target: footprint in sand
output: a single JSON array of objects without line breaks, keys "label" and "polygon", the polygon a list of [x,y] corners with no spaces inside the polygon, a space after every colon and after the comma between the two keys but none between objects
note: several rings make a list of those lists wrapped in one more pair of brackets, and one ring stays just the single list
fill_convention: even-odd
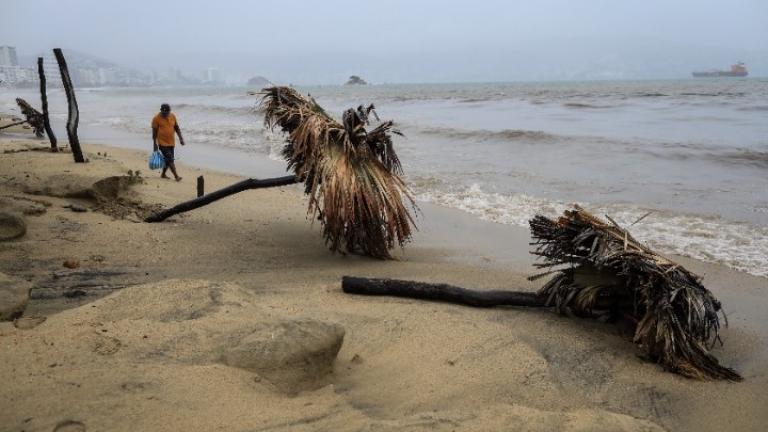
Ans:
[{"label": "footprint in sand", "polygon": [[15,328],[22,330],[28,330],[33,328],[43,323],[47,318],[43,316],[38,316],[36,317],[25,317],[17,318],[13,323]]},{"label": "footprint in sand", "polygon": [[86,427],[82,422],[70,420],[64,420],[66,421],[59,422],[53,430],[53,432],[86,432]]},{"label": "footprint in sand", "polygon": [[101,355],[111,355],[115,353],[119,350],[122,345],[121,341],[117,338],[100,336],[96,342],[93,351]]}]

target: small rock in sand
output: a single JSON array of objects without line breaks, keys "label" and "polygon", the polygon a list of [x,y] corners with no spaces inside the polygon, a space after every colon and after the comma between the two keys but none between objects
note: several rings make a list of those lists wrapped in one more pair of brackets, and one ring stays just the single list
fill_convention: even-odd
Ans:
[{"label": "small rock in sand", "polygon": [[26,223],[21,216],[10,212],[0,211],[0,241],[5,241],[15,239],[24,236],[26,233]]},{"label": "small rock in sand", "polygon": [[311,388],[313,383],[323,378],[332,371],[335,358],[343,342],[345,331],[340,325],[312,320],[285,320],[287,321],[266,322],[255,325],[251,333],[225,349],[222,357],[225,364],[254,372],[268,379],[278,387],[291,392]]},{"label": "small rock in sand", "polygon": [[14,320],[14,327],[21,330],[28,330],[36,327],[46,321],[47,318],[44,316],[34,316],[30,317],[21,317]]},{"label": "small rock in sand", "polygon": [[30,286],[28,282],[18,279],[10,277],[0,272],[0,321],[10,321],[21,315],[26,307],[29,297]]},{"label": "small rock in sand", "polygon": [[79,213],[83,212],[87,212],[87,209],[81,205],[72,203],[67,205],[63,206],[63,208],[67,208],[74,212],[78,212]]},{"label": "small rock in sand", "polygon": [[82,422],[70,420],[65,420],[58,423],[53,430],[53,432],[85,432],[86,430],[85,424],[82,423]]},{"label": "small rock in sand", "polygon": [[70,269],[75,269],[80,267],[80,261],[77,259],[71,258],[69,259],[68,259],[63,262],[63,266]]}]

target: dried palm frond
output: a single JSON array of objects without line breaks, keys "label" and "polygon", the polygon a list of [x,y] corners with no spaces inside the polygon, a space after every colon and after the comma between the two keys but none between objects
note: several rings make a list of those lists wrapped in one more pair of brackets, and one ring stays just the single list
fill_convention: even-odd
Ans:
[{"label": "dried palm frond", "polygon": [[660,364],[667,370],[689,377],[700,379],[722,379],[741,381],[740,374],[722,365],[708,350],[716,343],[722,343],[719,337],[721,303],[701,283],[700,277],[643,245],[611,219],[607,223],[577,206],[556,220],[537,215],[529,223],[537,247],[534,254],[544,258],[544,262],[536,265],[540,268],[550,268],[563,265],[568,267],[533,276],[531,279],[554,273],[539,293],[552,306],[562,313],[584,316],[601,316],[611,318],[628,317],[635,325],[633,340],[647,358]]},{"label": "dried palm frond", "polygon": [[35,134],[38,138],[44,137],[44,119],[43,114],[38,111],[31,106],[28,102],[21,98],[16,98],[17,105],[19,106],[21,112],[26,118],[28,124],[32,127]]},{"label": "dried palm frond", "polygon": [[333,119],[311,97],[305,97],[290,87],[271,87],[263,89],[259,110],[265,115],[265,125],[272,130],[278,125],[288,136],[282,154],[288,163],[288,168],[305,184],[305,191],[309,196],[309,213],[317,216],[322,225],[326,242],[332,251],[360,253],[382,259],[392,258],[389,252],[396,244],[402,247],[411,237],[413,220],[407,209],[406,202],[415,209],[415,204],[401,177],[402,167],[392,145],[391,133],[401,135],[394,127],[391,121],[382,123],[370,131],[366,130],[371,114],[378,119],[373,105],[348,110],[343,114],[341,123]]}]

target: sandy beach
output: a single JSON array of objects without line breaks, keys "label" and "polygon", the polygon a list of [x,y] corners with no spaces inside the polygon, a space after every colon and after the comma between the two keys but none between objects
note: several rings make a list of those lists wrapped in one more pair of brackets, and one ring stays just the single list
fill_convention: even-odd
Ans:
[{"label": "sandy beach", "polygon": [[[704,278],[704,284],[722,300],[730,325],[722,331],[724,345],[712,351],[722,362],[743,374],[744,383],[694,381],[672,374],[638,357],[627,333],[610,324],[559,316],[551,311],[509,308],[481,309],[401,299],[357,297],[344,294],[339,287],[342,275],[384,277],[446,283],[473,288],[537,289],[541,282],[526,281],[531,272],[527,230],[481,221],[459,211],[424,204],[416,222],[419,232],[393,262],[330,254],[323,242],[319,226],[307,219],[306,200],[299,186],[249,191],[156,225],[140,222],[146,212],[195,197],[195,178],[203,174],[208,192],[232,183],[243,177],[181,163],[182,182],[161,179],[146,167],[146,152],[85,143],[89,164],[74,164],[70,152],[48,153],[47,141],[30,139],[18,131],[0,136],[0,209],[22,214],[27,226],[25,236],[0,243],[0,277],[31,288],[29,302],[18,319],[0,324],[0,431],[102,430],[186,431],[190,430],[269,431],[522,430],[553,431],[762,430],[768,422],[768,324],[768,280],[718,265],[674,257]],[[323,347],[310,362],[296,364],[287,353],[296,347]],[[248,346],[261,347],[256,359],[249,357]]]}]

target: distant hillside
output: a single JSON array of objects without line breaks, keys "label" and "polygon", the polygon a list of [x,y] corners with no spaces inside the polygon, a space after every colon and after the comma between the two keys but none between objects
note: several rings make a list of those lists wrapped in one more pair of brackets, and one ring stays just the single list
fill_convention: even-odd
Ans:
[{"label": "distant hillside", "polygon": [[[108,60],[74,50],[64,48],[63,51],[69,67],[106,68],[110,68],[125,67]],[[52,50],[38,55],[19,55],[18,59],[21,67],[36,67],[37,57],[41,54],[47,59],[52,57],[53,59]]]},{"label": "distant hillside", "polygon": [[266,78],[262,76],[256,76],[251,78],[247,81],[247,85],[253,87],[259,87],[259,88],[273,85],[273,83]]},{"label": "distant hillside", "polygon": [[367,85],[366,81],[360,77],[356,75],[351,75],[345,85]]}]

